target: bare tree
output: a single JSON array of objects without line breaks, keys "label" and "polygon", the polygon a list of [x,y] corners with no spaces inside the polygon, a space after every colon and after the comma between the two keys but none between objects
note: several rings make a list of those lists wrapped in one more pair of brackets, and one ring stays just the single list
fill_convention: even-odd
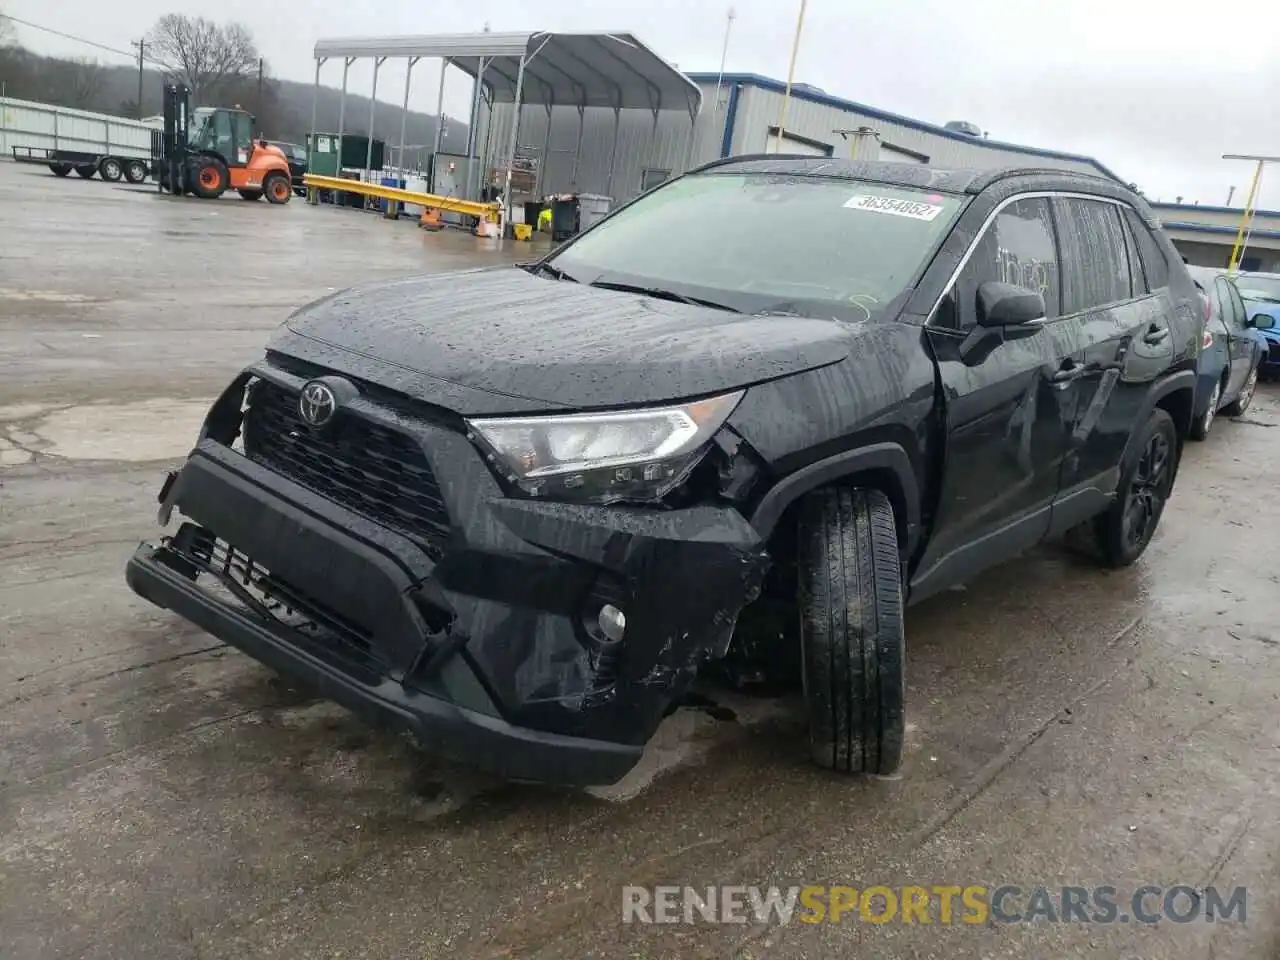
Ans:
[{"label": "bare tree", "polygon": [[104,68],[95,60],[84,58],[76,58],[64,62],[55,74],[57,84],[60,89],[59,102],[67,106],[80,109],[92,109],[96,107],[101,90],[104,73]]},{"label": "bare tree", "polygon": [[220,25],[200,17],[190,17],[179,14],[169,14],[160,18],[149,37],[152,56],[189,87],[196,102],[200,103],[257,70],[259,55],[251,35],[243,25],[235,23]]}]

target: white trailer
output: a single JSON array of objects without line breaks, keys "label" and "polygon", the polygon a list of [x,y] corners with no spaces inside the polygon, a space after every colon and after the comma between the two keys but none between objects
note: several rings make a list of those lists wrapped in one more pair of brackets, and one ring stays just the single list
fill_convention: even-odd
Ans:
[{"label": "white trailer", "polygon": [[84,179],[99,175],[110,181],[125,179],[132,183],[142,182],[148,174],[153,125],[147,122],[11,98],[0,98],[0,156],[8,154],[17,162],[45,164],[56,175],[65,176],[74,171]]}]

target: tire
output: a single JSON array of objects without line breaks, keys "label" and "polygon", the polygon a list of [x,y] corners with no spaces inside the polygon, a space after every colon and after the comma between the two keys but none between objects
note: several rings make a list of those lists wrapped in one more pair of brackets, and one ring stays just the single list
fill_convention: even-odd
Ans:
[{"label": "tire", "polygon": [[194,162],[192,167],[191,190],[197,196],[203,199],[216,199],[224,193],[228,184],[228,172],[226,166],[219,158],[203,157]]},{"label": "tire", "polygon": [[291,182],[289,178],[279,173],[270,173],[263,180],[263,191],[271,204],[281,204],[288,203],[292,195]]},{"label": "tire", "polygon": [[74,167],[76,174],[82,178],[86,179],[90,179],[96,174],[96,168],[92,165],[79,165]]},{"label": "tire", "polygon": [[49,166],[50,171],[55,175],[59,177],[65,177],[69,175],[72,169],[71,165],[51,163]]},{"label": "tire", "polygon": [[260,200],[262,196],[262,192],[257,190],[252,190],[242,189],[238,191],[241,199],[248,201],[256,201]]},{"label": "tire", "polygon": [[1222,386],[1221,379],[1215,384],[1205,409],[1191,424],[1189,432],[1190,438],[1197,441],[1204,441],[1210,432],[1218,411],[1221,398]]},{"label": "tire", "polygon": [[809,716],[809,752],[812,760],[822,767],[846,773],[891,774],[902,760],[905,718],[903,595],[900,560],[893,509],[886,495],[876,490],[829,488],[810,494],[801,505],[798,530],[798,587],[804,688]]},{"label": "tire", "polygon": [[104,181],[111,182],[117,182],[121,180],[123,176],[123,168],[121,163],[117,158],[111,157],[104,157],[98,167],[98,172]]},{"label": "tire", "polygon": [[1094,535],[1104,565],[1114,569],[1129,566],[1144,552],[1157,527],[1173,485],[1180,455],[1177,433],[1172,419],[1166,411],[1157,407],[1134,436],[1122,468],[1116,498],[1110,508],[1094,519]]},{"label": "tire", "polygon": [[133,184],[142,183],[147,178],[149,171],[147,163],[139,159],[127,160],[124,166],[124,176],[127,182]]},{"label": "tire", "polygon": [[1225,407],[1222,412],[1231,417],[1238,417],[1243,415],[1248,409],[1253,399],[1259,376],[1256,363],[1251,370],[1236,399]]}]

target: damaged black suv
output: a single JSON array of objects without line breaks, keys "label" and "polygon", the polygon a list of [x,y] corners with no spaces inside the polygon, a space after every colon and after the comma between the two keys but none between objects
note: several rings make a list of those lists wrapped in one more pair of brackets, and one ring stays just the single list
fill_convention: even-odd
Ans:
[{"label": "damaged black suv", "polygon": [[[838,771],[892,772],[902,759],[904,721],[903,602],[929,596],[1060,532],[1084,531],[1106,565],[1130,564],[1147,546],[1169,496],[1190,421],[1202,311],[1184,266],[1140,197],[1110,180],[1051,170],[966,171],[782,157],[742,157],[710,164],[647,193],[538,263],[381,283],[336,294],[302,308],[213,405],[194,450],[162,488],[160,522],[183,518],[172,535],[137,549],[126,574],[134,591],[356,711],[409,728],[432,750],[518,778],[569,783],[610,783],[634,765],[653,731],[702,666],[726,658],[793,654],[809,705],[809,754]],[[789,594],[790,625],[748,645],[740,639],[761,589]]]}]

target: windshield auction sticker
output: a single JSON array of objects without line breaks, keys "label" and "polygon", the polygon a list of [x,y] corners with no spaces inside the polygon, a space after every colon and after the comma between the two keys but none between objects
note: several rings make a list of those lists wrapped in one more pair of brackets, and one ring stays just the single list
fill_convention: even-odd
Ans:
[{"label": "windshield auction sticker", "polygon": [[943,210],[942,206],[921,202],[871,195],[855,195],[842,204],[846,208],[882,213],[928,221],[935,219]]}]

